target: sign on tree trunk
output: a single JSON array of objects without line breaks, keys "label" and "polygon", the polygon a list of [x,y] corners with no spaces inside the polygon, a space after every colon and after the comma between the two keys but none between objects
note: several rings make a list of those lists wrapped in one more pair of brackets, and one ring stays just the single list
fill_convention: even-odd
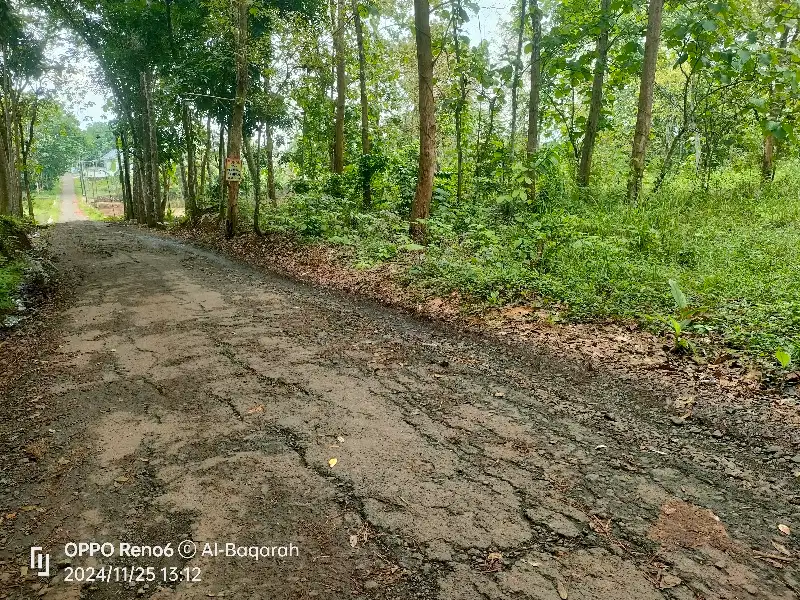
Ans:
[{"label": "sign on tree trunk", "polygon": [[241,181],[242,171],[242,160],[237,158],[226,158],[226,166],[225,171],[226,181]]}]

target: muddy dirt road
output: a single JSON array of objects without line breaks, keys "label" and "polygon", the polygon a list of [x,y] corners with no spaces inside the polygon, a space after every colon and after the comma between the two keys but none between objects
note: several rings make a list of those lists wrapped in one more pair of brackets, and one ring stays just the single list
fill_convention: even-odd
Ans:
[{"label": "muddy dirt road", "polygon": [[[0,598],[300,599],[309,598],[612,600],[798,598],[800,513],[797,479],[800,440],[787,423],[771,422],[746,410],[720,410],[727,422],[698,424],[669,418],[685,399],[680,391],[623,383],[600,370],[549,358],[546,349],[513,347],[415,320],[394,311],[259,272],[174,240],[128,227],[82,222],[58,225],[51,235],[59,267],[75,288],[61,318],[49,323],[27,364],[2,365],[14,372],[0,405],[2,452],[0,467]],[[185,539],[197,546],[195,556],[119,556],[121,543],[192,553]],[[113,555],[70,556],[70,542],[108,542]],[[50,577],[39,577],[29,564],[32,545],[50,553]],[[226,546],[256,547],[261,559],[224,555]],[[777,443],[761,439],[765,431],[774,434]]]}]

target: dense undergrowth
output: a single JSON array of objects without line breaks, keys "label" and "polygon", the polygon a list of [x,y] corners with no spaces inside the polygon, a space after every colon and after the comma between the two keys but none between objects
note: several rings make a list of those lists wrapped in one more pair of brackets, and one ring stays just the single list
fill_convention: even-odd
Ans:
[{"label": "dense undergrowth", "polygon": [[[352,248],[353,263],[361,268],[388,261],[402,263],[407,280],[440,294],[456,291],[477,305],[525,304],[549,309],[554,319],[579,320],[633,318],[651,330],[672,331],[671,318],[684,322],[679,335],[690,341],[714,338],[735,349],[742,349],[775,362],[775,352],[782,349],[795,358],[800,354],[800,207],[797,164],[789,164],[780,169],[773,184],[761,184],[754,172],[727,170],[710,181],[707,192],[690,176],[678,177],[634,207],[623,202],[618,183],[583,195],[549,184],[539,196],[539,205],[531,206],[508,195],[484,201],[464,201],[460,207],[448,201],[447,182],[440,182],[429,224],[428,247],[414,245],[408,236],[404,201],[385,200],[368,211],[359,210],[357,199],[340,198],[314,189],[290,194],[276,207],[264,207],[262,228]],[[689,305],[680,315],[669,280],[675,280]]]},{"label": "dense undergrowth", "polygon": [[26,224],[20,220],[7,216],[0,216],[0,315],[14,308],[14,296],[22,279],[25,266],[23,252],[31,248],[26,232]]}]

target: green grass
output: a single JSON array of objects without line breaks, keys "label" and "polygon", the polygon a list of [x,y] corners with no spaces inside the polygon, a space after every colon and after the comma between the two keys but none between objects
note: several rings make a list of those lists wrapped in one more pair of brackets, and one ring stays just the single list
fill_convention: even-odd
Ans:
[{"label": "green grass", "polygon": [[23,267],[23,261],[11,261],[0,265],[0,313],[12,309],[14,305],[11,297],[16,290],[22,277]]},{"label": "green grass", "polygon": [[60,212],[60,198],[61,188],[60,181],[56,181],[55,187],[51,190],[44,190],[34,193],[33,200],[34,217],[37,224],[46,224],[50,220],[57,223]]},{"label": "green grass", "polygon": [[[84,201],[85,194],[83,192],[83,185],[78,177],[75,181],[75,186],[76,192],[79,196],[79,209],[85,214],[88,219],[95,221],[104,221],[106,218],[101,211]],[[99,184],[98,182],[97,186],[102,188],[104,194],[105,192],[105,184]],[[91,185],[87,185],[87,186],[91,195]]]},{"label": "green grass", "polygon": [[625,189],[602,189],[580,200],[568,190],[550,194],[545,205],[534,208],[497,199],[456,207],[441,201],[435,204],[429,221],[430,243],[423,255],[407,236],[407,223],[390,200],[368,214],[357,211],[355,203],[312,192],[292,197],[276,209],[265,207],[264,228],[352,247],[356,267],[391,261],[405,264],[407,280],[441,295],[456,290],[479,306],[523,303],[550,308],[562,319],[577,320],[632,318],[651,330],[670,331],[669,318],[679,315],[667,281],[676,279],[696,314],[686,331],[696,341],[708,336],[776,364],[774,352],[781,348],[800,358],[800,215],[798,164],[785,164],[772,185],[761,185],[756,174],[729,170],[713,180],[708,193],[699,188],[691,176],[676,177],[656,195],[644,199],[636,208],[619,201]]}]

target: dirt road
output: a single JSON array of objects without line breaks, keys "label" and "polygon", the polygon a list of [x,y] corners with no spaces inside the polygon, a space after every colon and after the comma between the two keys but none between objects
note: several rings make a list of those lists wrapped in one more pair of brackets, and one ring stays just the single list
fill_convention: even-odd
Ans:
[{"label": "dirt road", "polygon": [[[797,598],[800,509],[796,477],[799,438],[782,423],[757,422],[748,411],[737,412],[725,425],[672,422],[667,406],[687,402],[679,390],[652,389],[647,380],[631,386],[599,370],[550,358],[545,348],[519,348],[420,322],[397,312],[255,271],[199,249],[134,228],[85,222],[59,225],[51,235],[61,271],[75,274],[72,298],[26,365],[3,367],[20,370],[0,406],[3,450],[0,477],[0,598],[316,599],[320,598],[608,600]],[[177,547],[183,539],[197,544],[193,558],[119,556],[120,543]],[[110,542],[113,556],[67,557],[70,542]],[[31,545],[51,553],[50,577],[38,577],[29,565]],[[226,545],[259,548],[260,559],[224,556]],[[760,441],[752,432],[774,431],[778,445]],[[64,577],[87,578],[92,570],[95,582],[67,582]]]},{"label": "dirt road", "polygon": [[60,198],[61,204],[61,210],[58,223],[63,223],[88,219],[79,208],[75,177],[71,174],[66,174],[61,177],[61,194]]}]

